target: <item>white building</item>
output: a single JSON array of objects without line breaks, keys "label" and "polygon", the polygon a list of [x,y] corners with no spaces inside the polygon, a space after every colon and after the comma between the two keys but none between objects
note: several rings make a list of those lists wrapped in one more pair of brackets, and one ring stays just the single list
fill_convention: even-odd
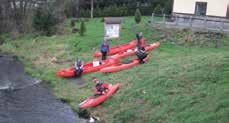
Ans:
[{"label": "white building", "polygon": [[225,18],[229,19],[229,0],[174,0],[173,7],[173,14],[176,15],[185,15],[202,16],[214,17],[221,18]]}]

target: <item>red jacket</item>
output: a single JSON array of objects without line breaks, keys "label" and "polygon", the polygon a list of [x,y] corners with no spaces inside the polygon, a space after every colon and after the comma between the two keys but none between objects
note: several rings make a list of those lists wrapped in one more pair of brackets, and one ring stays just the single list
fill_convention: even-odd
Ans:
[{"label": "red jacket", "polygon": [[144,38],[141,38],[140,41],[140,46],[143,47],[145,46],[145,43]]}]

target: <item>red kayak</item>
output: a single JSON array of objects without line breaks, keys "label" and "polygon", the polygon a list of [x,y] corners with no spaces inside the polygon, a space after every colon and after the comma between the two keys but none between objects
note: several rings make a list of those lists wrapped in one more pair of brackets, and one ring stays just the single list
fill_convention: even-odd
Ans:
[{"label": "red kayak", "polygon": [[[107,55],[110,55],[125,51],[136,46],[137,45],[137,41],[135,40],[130,42],[129,43],[123,44],[119,46],[114,46],[110,48],[110,50]],[[102,56],[102,53],[100,51],[96,51],[94,54],[94,57],[98,57]]]},{"label": "red kayak", "polygon": [[95,96],[90,97],[81,103],[79,104],[80,108],[84,108],[93,107],[98,105],[105,101],[107,98],[116,92],[120,85],[120,83],[118,83],[114,85],[109,85],[108,89],[109,91],[103,95],[97,96],[99,97],[93,97]]},{"label": "red kayak", "polygon": [[[121,61],[117,58],[111,58],[113,57],[110,58],[106,60],[102,61],[102,64],[98,64],[96,65],[92,63],[94,62],[88,62],[90,63],[83,64],[83,74],[84,74],[97,71],[101,69],[102,68],[107,67],[113,65],[118,62]],[[59,70],[56,74],[56,76],[65,77],[73,77],[74,75],[74,67],[69,67],[71,68],[63,69]]]},{"label": "red kayak", "polygon": [[[114,57],[120,58],[124,58],[124,57],[136,55],[137,49],[138,48],[133,48],[128,50],[127,50],[124,52],[122,52],[118,54],[114,55]],[[152,50],[160,46],[160,42],[157,42],[152,44],[146,45],[144,47],[147,52],[148,51]]]},{"label": "red kayak", "polygon": [[[100,72],[104,73],[113,72],[122,71],[120,70],[128,69],[132,67],[140,64],[138,59],[134,59],[130,62],[125,64],[126,63],[120,63],[104,68],[100,69]],[[149,55],[144,59],[142,60],[145,62],[149,60]]]}]

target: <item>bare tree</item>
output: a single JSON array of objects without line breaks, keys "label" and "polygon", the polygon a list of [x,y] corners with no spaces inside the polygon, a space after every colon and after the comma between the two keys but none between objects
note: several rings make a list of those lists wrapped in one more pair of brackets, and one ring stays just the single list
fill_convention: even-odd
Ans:
[{"label": "bare tree", "polygon": [[93,12],[94,4],[94,0],[91,0],[91,18],[93,18]]},{"label": "bare tree", "polygon": [[[0,0],[0,34],[6,32],[8,32],[13,30],[17,30],[20,32],[32,31],[32,23],[33,19],[34,11],[35,10],[41,7],[42,10],[42,7],[40,6],[51,7],[52,7],[53,12],[58,19],[62,20],[64,17],[64,2],[66,1],[60,0]],[[48,4],[51,5],[53,6],[48,6]],[[78,1],[80,0],[76,0],[74,1]]]}]

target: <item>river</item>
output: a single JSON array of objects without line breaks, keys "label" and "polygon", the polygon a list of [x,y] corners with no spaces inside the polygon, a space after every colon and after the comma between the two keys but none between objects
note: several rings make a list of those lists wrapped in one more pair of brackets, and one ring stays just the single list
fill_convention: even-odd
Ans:
[{"label": "river", "polygon": [[0,54],[0,123],[79,123],[80,121],[77,115],[73,112],[69,106],[65,104],[58,100],[56,100],[49,88],[43,85],[40,80],[33,78],[26,74],[24,70],[24,66],[19,62],[15,56],[11,55]]}]

